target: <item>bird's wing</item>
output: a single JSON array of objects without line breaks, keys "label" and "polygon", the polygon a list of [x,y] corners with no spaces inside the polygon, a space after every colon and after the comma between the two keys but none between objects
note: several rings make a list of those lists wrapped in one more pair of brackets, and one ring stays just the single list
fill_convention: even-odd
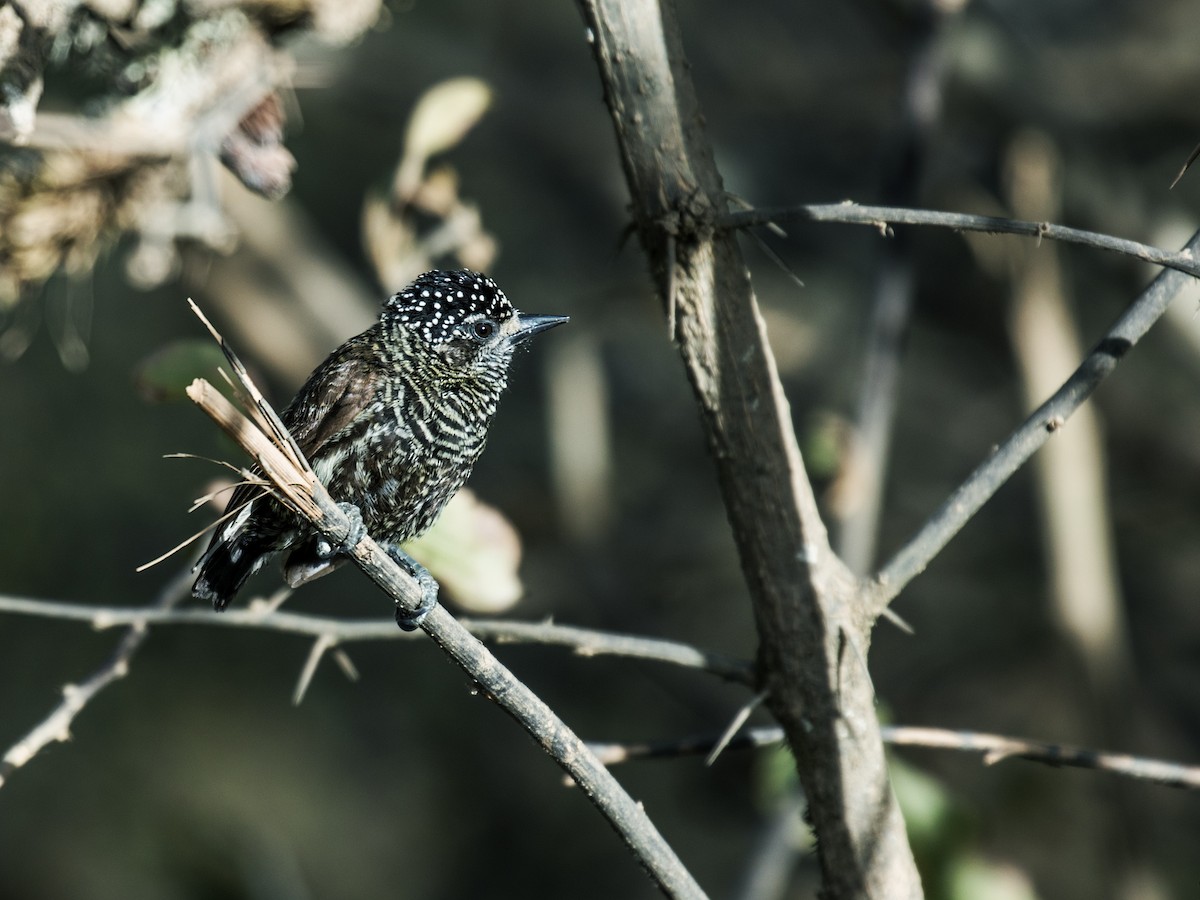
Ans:
[{"label": "bird's wing", "polygon": [[302,387],[282,417],[303,453],[311,461],[333,437],[350,424],[374,399],[379,383],[378,367],[367,365],[359,352],[336,352],[318,368]]},{"label": "bird's wing", "polygon": [[[371,402],[377,389],[378,377],[373,367],[365,365],[360,354],[348,351],[351,341],[335,352],[310,376],[281,416],[307,458],[311,461],[331,438],[349,424]],[[261,484],[243,483],[234,490],[226,507],[229,522],[216,530],[211,540],[209,554],[218,545],[233,538],[248,519],[237,514],[269,491]]]}]

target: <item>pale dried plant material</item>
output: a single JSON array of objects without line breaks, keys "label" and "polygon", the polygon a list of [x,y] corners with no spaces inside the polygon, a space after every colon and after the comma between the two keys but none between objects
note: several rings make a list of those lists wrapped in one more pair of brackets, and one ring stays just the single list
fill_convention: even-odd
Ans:
[{"label": "pale dried plant material", "polygon": [[[314,471],[288,430],[249,376],[243,364],[201,310],[189,299],[189,305],[219,345],[233,372],[233,379],[222,373],[242,403],[243,411],[236,407],[204,378],[196,378],[187,389],[186,394],[252,456],[265,476],[264,490],[270,490],[283,503],[299,515],[312,519],[320,519],[323,515],[313,491],[321,488]],[[259,475],[242,472],[251,482],[260,482]]]},{"label": "pale dried plant material", "polygon": [[395,173],[392,191],[394,197],[407,198],[414,196],[421,184],[429,159],[456,146],[478,122],[491,105],[492,91],[485,82],[475,78],[463,77],[448,80],[434,86],[424,93],[413,110],[406,130],[402,160]]},{"label": "pale dried plant material", "polygon": [[[287,89],[295,63],[276,43],[283,34],[306,30],[331,43],[346,44],[376,23],[382,6],[377,0],[335,3],[330,0],[202,0],[185,6],[148,0],[95,0],[86,4],[28,0],[19,6],[0,4],[0,140],[28,148],[0,155],[0,310],[61,269],[74,276],[90,270],[99,254],[125,232],[138,236],[129,264],[129,278],[142,287],[154,286],[178,270],[177,242],[183,239],[227,251],[234,236],[210,171],[219,158],[250,190],[275,199],[288,191],[295,160],[284,144],[284,107],[277,92]],[[51,49],[73,61],[84,61],[109,81],[88,104],[105,110],[101,115],[37,114],[44,71]]]},{"label": "pale dried plant material", "polygon": [[44,86],[41,71],[44,64],[45,42],[38,34],[39,23],[33,21],[29,10],[24,10],[24,18],[13,4],[0,5],[0,139],[19,144],[27,139],[34,126],[36,111]]},{"label": "pale dried plant material", "polygon": [[[458,145],[489,108],[493,94],[485,82],[472,78],[455,78],[433,86],[418,100],[406,129],[404,146],[393,177],[389,196],[369,196],[364,205],[362,223],[364,243],[381,285],[389,286],[407,283],[441,259],[454,257],[459,265],[478,271],[490,269],[497,251],[495,239],[484,229],[478,208],[461,197],[457,175],[449,165],[430,166],[430,159]],[[434,219],[434,224],[418,230],[413,212]]]},{"label": "pale dried plant material", "polygon": [[[46,154],[36,177],[29,179],[11,170],[0,171],[0,308],[11,307],[26,288],[39,285],[60,269],[75,278],[90,271],[100,253],[113,242],[126,225],[152,227],[162,221],[165,198],[186,179],[164,162],[59,153]],[[64,178],[63,170],[73,170]]]},{"label": "pale dried plant material", "polygon": [[548,400],[548,442],[559,517],[574,538],[593,543],[601,538],[614,520],[613,498],[616,494],[614,483],[613,445],[610,424],[610,402],[601,346],[594,334],[583,331],[565,337],[548,349],[543,380]]}]

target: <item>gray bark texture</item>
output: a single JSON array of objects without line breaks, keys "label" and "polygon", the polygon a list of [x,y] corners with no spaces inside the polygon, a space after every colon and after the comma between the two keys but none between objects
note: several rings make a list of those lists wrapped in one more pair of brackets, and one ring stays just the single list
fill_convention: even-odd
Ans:
[{"label": "gray bark texture", "polygon": [[807,799],[808,818],[816,834],[825,898],[918,898],[923,893],[898,805],[891,788],[865,660],[873,622],[862,586],[830,549],[796,440],[791,416],[735,234],[716,225],[727,205],[686,62],[672,2],[653,0],[580,0],[631,192],[634,222],[670,320],[701,414],[752,601],[760,640],[759,666],[769,708],[784,727]]}]

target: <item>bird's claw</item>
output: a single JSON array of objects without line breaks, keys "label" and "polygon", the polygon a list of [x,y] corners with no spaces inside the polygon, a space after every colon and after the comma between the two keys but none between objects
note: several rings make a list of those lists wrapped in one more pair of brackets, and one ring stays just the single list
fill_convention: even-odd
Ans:
[{"label": "bird's claw", "polygon": [[339,554],[349,554],[365,535],[366,530],[360,509],[354,503],[340,502],[336,504],[349,521],[349,530],[346,537],[339,546],[334,546],[330,541],[323,537],[318,540],[315,546],[317,556],[321,559],[328,560]]},{"label": "bird's claw", "polygon": [[395,613],[397,623],[403,631],[414,631],[418,629],[425,618],[437,603],[439,585],[425,567],[420,564],[395,544],[387,544],[382,547],[390,558],[420,584],[422,595],[421,602],[415,610],[408,610],[397,605]]}]

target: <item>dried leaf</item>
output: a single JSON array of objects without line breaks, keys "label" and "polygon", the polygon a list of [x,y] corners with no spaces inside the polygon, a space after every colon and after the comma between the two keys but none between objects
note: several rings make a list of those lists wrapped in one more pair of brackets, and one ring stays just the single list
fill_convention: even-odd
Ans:
[{"label": "dried leaf", "polygon": [[461,77],[442,82],[429,89],[418,102],[410,118],[405,138],[404,159],[397,172],[393,193],[402,198],[410,198],[421,182],[428,158],[456,146],[490,106],[493,94],[489,86],[481,80],[469,77]]},{"label": "dried leaf", "polygon": [[500,512],[479,500],[468,490],[462,490],[454,496],[433,528],[423,536],[406,544],[406,549],[421,562],[460,607],[473,613],[496,614],[510,609],[523,594],[523,586],[518,575],[521,552],[520,538],[514,528]]}]

